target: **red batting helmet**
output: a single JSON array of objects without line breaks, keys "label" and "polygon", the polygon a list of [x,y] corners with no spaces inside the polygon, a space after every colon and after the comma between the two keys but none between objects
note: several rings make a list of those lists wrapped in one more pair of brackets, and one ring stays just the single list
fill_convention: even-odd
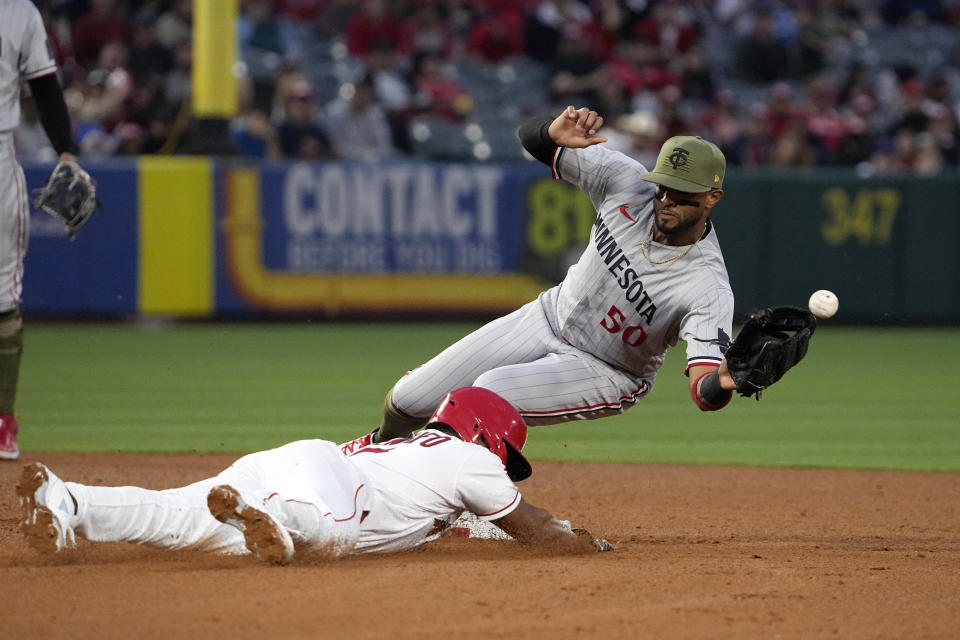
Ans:
[{"label": "red batting helmet", "polygon": [[531,476],[532,468],[521,452],[526,440],[527,428],[520,414],[509,402],[490,390],[478,387],[464,387],[447,394],[441,402],[428,423],[439,423],[449,426],[466,442],[479,444],[482,436],[488,449],[501,459],[511,480],[518,481]]}]

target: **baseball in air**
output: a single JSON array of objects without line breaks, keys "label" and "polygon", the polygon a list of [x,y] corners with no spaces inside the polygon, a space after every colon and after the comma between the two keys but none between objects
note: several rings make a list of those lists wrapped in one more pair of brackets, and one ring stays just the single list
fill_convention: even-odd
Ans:
[{"label": "baseball in air", "polygon": [[808,308],[815,316],[821,319],[826,319],[831,317],[837,312],[839,303],[837,296],[832,292],[828,290],[818,290],[811,295],[808,302]]}]

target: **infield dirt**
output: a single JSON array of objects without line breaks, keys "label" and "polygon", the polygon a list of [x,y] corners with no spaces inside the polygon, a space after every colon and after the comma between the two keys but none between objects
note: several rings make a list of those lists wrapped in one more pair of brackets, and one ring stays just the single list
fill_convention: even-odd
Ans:
[{"label": "infield dirt", "polygon": [[960,474],[602,464],[536,463],[534,475],[520,485],[526,499],[613,541],[614,553],[557,558],[520,549],[515,543],[447,538],[404,554],[356,556],[326,563],[300,558],[288,567],[263,566],[250,557],[227,557],[80,541],[77,550],[46,558],[36,554],[21,540],[14,487],[22,464],[40,459],[64,479],[103,485],[135,484],[152,488],[179,486],[213,475],[233,461],[231,456],[27,454],[17,463],[0,463],[0,634],[5,638],[451,638],[960,638]]}]

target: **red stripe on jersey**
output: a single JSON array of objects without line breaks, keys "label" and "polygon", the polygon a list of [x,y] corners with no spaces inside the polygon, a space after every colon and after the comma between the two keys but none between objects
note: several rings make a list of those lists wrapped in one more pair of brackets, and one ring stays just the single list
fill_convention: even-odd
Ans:
[{"label": "red stripe on jersey", "polygon": [[360,490],[366,485],[362,484],[357,487],[355,492],[354,499],[354,511],[352,515],[346,518],[342,518],[340,519],[334,518],[335,522],[343,522],[348,521],[354,518],[357,514],[357,500]]},{"label": "red stripe on jersey", "polygon": [[389,452],[393,449],[388,448],[378,447],[372,444],[361,448],[349,455],[352,456],[357,455],[363,453],[384,453]]},{"label": "red stripe on jersey", "polygon": [[480,517],[490,517],[503,512],[510,508],[517,503],[520,496],[519,489],[517,489],[514,499],[506,506],[496,511],[490,513],[480,514],[474,514]]},{"label": "red stripe on jersey", "polygon": [[557,170],[556,165],[561,147],[556,147],[553,152],[551,162],[551,175],[553,179],[559,179],[559,173]]},{"label": "red stripe on jersey", "polygon": [[695,359],[687,364],[687,366],[684,371],[684,375],[688,375],[690,368],[696,366],[706,366],[719,367],[721,361],[715,360],[697,360]]},{"label": "red stripe on jersey", "polygon": [[520,411],[521,415],[538,416],[558,416],[576,413],[583,411],[589,411],[622,406],[623,402],[631,399],[636,400],[636,396],[645,394],[648,390],[648,386],[646,382],[642,382],[640,386],[632,393],[622,396],[615,402],[590,405],[559,410],[537,411]]},{"label": "red stripe on jersey", "polygon": [[[354,499],[354,511],[349,517],[341,518],[334,518],[334,522],[344,522],[353,519],[357,514],[357,500],[360,490],[366,485],[362,484],[356,488]],[[284,499],[285,502],[290,502],[311,505],[314,504],[308,501],[292,499]],[[265,500],[269,500],[280,495],[277,491],[268,496]],[[323,513],[323,516],[328,516],[332,514],[332,512]]]}]

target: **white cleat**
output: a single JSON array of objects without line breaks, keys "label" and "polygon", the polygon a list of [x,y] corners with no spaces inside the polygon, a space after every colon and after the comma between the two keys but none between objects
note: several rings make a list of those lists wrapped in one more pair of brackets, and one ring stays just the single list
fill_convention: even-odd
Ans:
[{"label": "white cleat", "polygon": [[237,490],[228,485],[220,485],[211,489],[207,498],[208,507],[212,515],[219,521],[234,527],[243,533],[247,549],[263,561],[274,564],[284,565],[290,562],[294,553],[294,545],[290,535],[273,516],[249,505],[244,501]]},{"label": "white cleat", "polygon": [[40,553],[51,554],[76,546],[74,529],[70,526],[71,514],[76,514],[77,508],[76,500],[69,492],[63,482],[44,465],[40,463],[32,463],[24,466],[16,489],[22,513],[21,530],[28,544]]}]

